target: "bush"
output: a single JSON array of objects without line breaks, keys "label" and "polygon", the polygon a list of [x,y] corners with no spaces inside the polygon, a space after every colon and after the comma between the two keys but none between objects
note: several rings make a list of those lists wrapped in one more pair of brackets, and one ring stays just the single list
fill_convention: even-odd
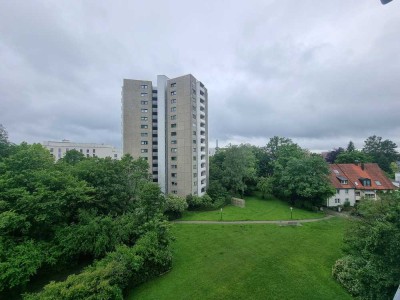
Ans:
[{"label": "bush", "polygon": [[135,286],[153,277],[163,273],[171,268],[172,256],[168,246],[166,248],[163,241],[163,235],[154,231],[147,233],[137,241],[137,243],[131,248],[124,245],[118,246],[114,252],[110,253],[103,259],[99,261],[87,268],[81,274],[68,276],[66,280],[62,282],[52,282],[44,287],[42,292],[35,294],[28,294],[24,295],[24,299],[32,300],[37,299],[64,299],[68,300],[77,299],[123,299],[123,290],[129,286]]},{"label": "bush", "polygon": [[206,194],[202,196],[190,195],[188,195],[186,199],[188,205],[188,209],[191,210],[201,210],[214,209],[214,205],[213,201],[209,195]]},{"label": "bush", "polygon": [[164,211],[170,221],[171,220],[176,219],[181,217],[183,212],[188,208],[188,205],[185,198],[176,195],[172,195],[171,194],[167,195],[166,200]]},{"label": "bush", "polygon": [[332,269],[332,274],[335,279],[341,284],[354,296],[359,295],[362,288],[362,286],[358,279],[357,268],[358,270],[362,261],[358,260],[352,256],[346,256],[337,260],[334,265]]}]

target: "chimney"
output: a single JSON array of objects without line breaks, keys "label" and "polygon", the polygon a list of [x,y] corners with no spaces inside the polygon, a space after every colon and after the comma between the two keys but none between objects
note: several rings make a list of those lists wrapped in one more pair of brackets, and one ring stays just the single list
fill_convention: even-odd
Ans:
[{"label": "chimney", "polygon": [[355,160],[354,164],[357,166],[358,166],[359,162],[358,160]]},{"label": "chimney", "polygon": [[361,163],[361,169],[364,170],[365,168],[365,167],[364,163]]}]

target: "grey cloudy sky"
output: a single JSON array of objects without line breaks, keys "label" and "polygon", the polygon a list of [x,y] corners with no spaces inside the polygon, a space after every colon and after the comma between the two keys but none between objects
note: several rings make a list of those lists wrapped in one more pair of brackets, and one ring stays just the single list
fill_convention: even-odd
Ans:
[{"label": "grey cloudy sky", "polygon": [[328,149],[346,145],[351,138],[359,148],[368,136],[376,134],[400,144],[400,1],[396,0],[384,6],[377,0],[354,0],[318,1],[314,0],[244,1],[27,1],[0,1],[0,122],[6,127],[13,142],[69,139],[73,141],[106,143],[121,146],[121,87],[123,78],[156,80],[156,74],[164,74],[170,77],[191,73],[205,84],[209,93],[210,147],[218,138],[221,144],[247,142],[263,146],[274,135],[290,137],[307,149]]}]

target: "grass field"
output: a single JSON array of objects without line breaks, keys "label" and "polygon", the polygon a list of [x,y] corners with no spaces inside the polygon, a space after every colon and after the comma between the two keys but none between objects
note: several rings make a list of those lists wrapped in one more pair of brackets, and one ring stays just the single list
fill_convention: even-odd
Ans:
[{"label": "grass field", "polygon": [[[247,207],[243,208],[228,205],[223,208],[222,217],[223,221],[244,220],[288,220],[291,218],[290,209],[290,205],[286,202],[275,199],[270,199],[264,200],[256,196],[245,197]],[[215,221],[220,220],[221,214],[219,209],[214,211],[205,211],[197,212],[189,211],[185,212],[181,220],[200,220]],[[318,211],[318,213],[295,208],[293,210],[293,219],[303,219],[320,218],[324,216],[324,213]]]},{"label": "grass field", "polygon": [[173,269],[168,273],[134,289],[129,294],[127,299],[175,299],[297,299],[352,299],[331,276],[331,268],[336,259],[341,256],[340,249],[342,243],[343,231],[346,220],[334,218],[313,223],[308,223],[298,227],[280,227],[272,224],[262,225],[200,225],[178,224],[173,225],[173,232],[176,239],[173,245],[174,257]]}]

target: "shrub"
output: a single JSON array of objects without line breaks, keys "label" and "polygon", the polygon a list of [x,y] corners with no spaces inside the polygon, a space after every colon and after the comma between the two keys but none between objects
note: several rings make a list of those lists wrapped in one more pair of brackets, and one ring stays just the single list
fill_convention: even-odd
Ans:
[{"label": "shrub", "polygon": [[190,195],[188,195],[186,199],[187,201],[189,211],[190,210],[197,210],[208,209],[212,209],[214,208],[213,201],[209,195],[206,194],[202,196]]},{"label": "shrub", "polygon": [[66,280],[62,282],[52,282],[44,287],[42,292],[35,294],[28,294],[24,295],[24,299],[32,300],[37,299],[64,299],[68,300],[77,299],[123,299],[123,290],[129,286],[134,286],[166,271],[171,268],[172,255],[168,247],[163,246],[163,235],[158,232],[155,231],[147,233],[137,241],[137,243],[131,248],[124,245],[118,246],[114,252],[110,253],[103,259],[99,261],[87,268],[81,274],[68,276]]},{"label": "shrub", "polygon": [[169,220],[171,220],[176,219],[181,217],[183,212],[188,208],[188,205],[185,198],[175,195],[168,194],[166,198],[165,208],[164,209],[164,213],[168,216]]},{"label": "shrub", "polygon": [[362,286],[358,279],[357,268],[358,270],[362,260],[358,260],[352,256],[346,256],[337,260],[334,265],[332,269],[332,273],[333,277],[349,291],[353,296],[358,296],[362,288]]}]

